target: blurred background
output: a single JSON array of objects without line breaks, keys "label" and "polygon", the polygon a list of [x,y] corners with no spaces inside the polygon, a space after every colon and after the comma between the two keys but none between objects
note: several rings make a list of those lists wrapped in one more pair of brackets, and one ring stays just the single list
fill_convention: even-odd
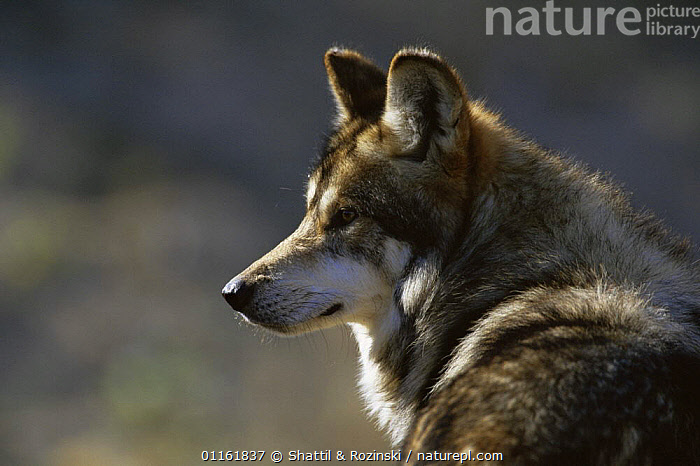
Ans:
[{"label": "blurred background", "polygon": [[[635,205],[656,210],[677,232],[700,239],[699,177],[700,111],[700,46],[690,37],[623,36],[613,29],[603,36],[571,37],[485,35],[485,7],[506,5],[516,14],[523,1],[400,2],[359,0],[352,2],[126,2],[96,1],[8,2],[0,3],[0,443],[0,463],[49,465],[112,464],[196,464],[203,450],[266,450],[270,450],[387,449],[388,441],[366,420],[355,388],[356,348],[347,330],[340,329],[292,339],[272,337],[243,325],[219,295],[223,284],[291,232],[303,214],[303,187],[309,161],[316,151],[335,111],[322,63],[323,52],[332,45],[356,47],[385,67],[403,45],[430,45],[450,59],[463,76],[473,97],[484,98],[511,123],[546,146],[563,150],[595,168],[613,173],[634,195]],[[566,1],[566,6],[612,6],[607,4]],[[617,4],[642,8],[658,1]],[[695,5],[694,1],[673,1],[674,6]]]}]

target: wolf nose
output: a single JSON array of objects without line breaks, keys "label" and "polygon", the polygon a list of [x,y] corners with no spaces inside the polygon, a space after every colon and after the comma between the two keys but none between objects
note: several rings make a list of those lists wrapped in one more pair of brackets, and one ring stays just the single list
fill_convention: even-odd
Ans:
[{"label": "wolf nose", "polygon": [[241,278],[234,278],[222,289],[222,294],[225,299],[234,310],[241,312],[246,308],[251,301],[254,294],[254,290],[255,286],[254,283],[247,283],[245,279]]}]

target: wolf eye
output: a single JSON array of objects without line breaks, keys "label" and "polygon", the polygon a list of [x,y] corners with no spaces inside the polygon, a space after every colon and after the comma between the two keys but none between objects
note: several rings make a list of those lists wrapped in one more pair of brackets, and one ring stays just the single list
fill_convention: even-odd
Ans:
[{"label": "wolf eye", "polygon": [[358,215],[356,210],[352,208],[340,208],[333,216],[330,221],[328,227],[329,229],[342,227],[347,225],[351,223],[356,219]]}]

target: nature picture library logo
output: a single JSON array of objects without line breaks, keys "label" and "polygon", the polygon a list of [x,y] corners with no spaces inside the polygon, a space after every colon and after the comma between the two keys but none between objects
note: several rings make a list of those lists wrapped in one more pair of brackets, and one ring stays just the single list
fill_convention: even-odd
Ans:
[{"label": "nature picture library logo", "polygon": [[695,40],[700,32],[700,6],[686,7],[659,4],[642,9],[631,7],[616,8],[610,7],[589,8],[557,7],[554,0],[549,0],[541,10],[534,7],[523,7],[514,12],[506,7],[486,8],[486,35],[500,34],[507,35],[517,34],[522,36],[543,34],[552,36],[567,35],[573,36],[586,35],[603,35],[615,29],[624,35],[631,36],[642,34],[653,36],[684,36]]}]

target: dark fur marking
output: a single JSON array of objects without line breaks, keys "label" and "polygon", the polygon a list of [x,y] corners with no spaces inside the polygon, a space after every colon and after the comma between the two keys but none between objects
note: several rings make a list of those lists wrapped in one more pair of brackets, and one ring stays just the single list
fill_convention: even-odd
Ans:
[{"label": "dark fur marking", "polygon": [[355,150],[357,143],[357,136],[368,127],[371,123],[361,120],[353,120],[352,124],[347,124],[331,133],[324,136],[320,150],[312,161],[310,171],[310,175],[321,169],[320,179],[327,179],[333,164],[331,159],[343,148],[344,155],[351,154]]}]

